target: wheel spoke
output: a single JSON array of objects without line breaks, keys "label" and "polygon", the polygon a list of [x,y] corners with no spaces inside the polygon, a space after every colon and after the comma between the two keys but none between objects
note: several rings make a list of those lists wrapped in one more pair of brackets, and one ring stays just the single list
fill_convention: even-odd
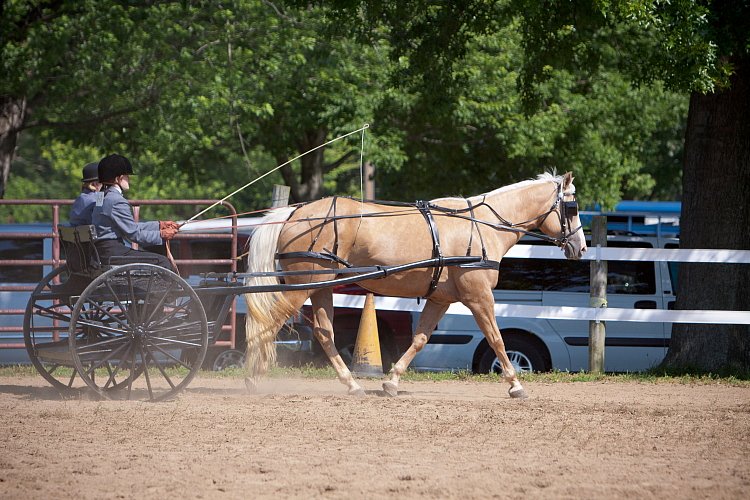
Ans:
[{"label": "wheel spoke", "polygon": [[104,358],[100,362],[99,367],[104,363],[106,363],[111,375],[110,378],[112,379],[117,373],[122,365],[122,357],[118,362],[113,374],[109,368],[110,366],[109,360],[113,358],[118,352],[124,348],[128,347],[130,344],[125,342],[123,345],[112,351]]},{"label": "wheel spoke", "polygon": [[[127,319],[130,324],[135,324],[132,318],[130,317],[130,313],[129,309],[124,306],[115,292],[111,285],[112,284],[108,281],[103,282],[112,295],[114,301],[125,315]],[[131,297],[131,303],[134,298],[135,297]]]},{"label": "wheel spoke", "polygon": [[142,344],[139,344],[138,348],[142,359],[142,362],[146,368],[144,371],[144,375],[145,377],[150,400],[154,400],[153,393],[150,378],[147,367],[148,365],[146,361],[146,357],[144,353]]},{"label": "wheel spoke", "polygon": [[76,348],[76,350],[79,354],[90,354],[91,352],[95,352],[99,350],[107,350],[101,347],[109,347],[113,344],[120,343],[127,343],[128,339],[122,335],[121,337],[113,338],[106,340],[100,341],[90,344],[86,344]]},{"label": "wheel spoke", "polygon": [[79,320],[76,325],[91,327],[95,329],[100,332],[105,333],[109,335],[116,334],[120,334],[121,337],[127,334],[129,330],[126,326],[125,330],[121,330],[98,323],[91,323],[93,322]]},{"label": "wheel spoke", "polygon": [[[71,316],[57,312],[58,306],[54,306],[50,307],[42,306],[35,304],[34,306],[36,309],[36,314],[41,317],[53,319],[64,320],[69,320]],[[42,314],[42,312],[46,313],[48,314]]]},{"label": "wheel spoke", "polygon": [[[87,303],[95,309],[100,311],[104,315],[105,315],[121,325],[124,329],[128,328],[127,324],[122,322],[121,319],[111,313],[111,311],[103,309],[98,303],[90,299],[87,299]],[[86,310],[91,310],[90,308]]]},{"label": "wheel spoke", "polygon": [[128,288],[130,294],[131,300],[131,306],[133,310],[133,314],[137,319],[139,315],[137,304],[137,301],[135,297],[135,294],[131,272],[128,269],[127,274],[127,278]]},{"label": "wheel spoke", "polygon": [[150,350],[146,350],[148,355],[161,373],[164,378],[168,383],[173,390],[176,386],[172,381],[164,369],[158,361],[153,355]]},{"label": "wheel spoke", "polygon": [[[173,360],[178,364],[185,368],[189,369],[193,368],[192,367],[188,365],[181,360],[173,356],[172,354],[165,350],[160,347],[159,345],[150,343],[150,346],[157,350],[169,358]],[[154,357],[153,359],[156,361]]]},{"label": "wheel spoke", "polygon": [[141,321],[141,324],[145,323],[144,318],[146,311],[148,311],[148,306],[149,300],[152,295],[152,286],[155,274],[153,271],[149,275],[149,280],[147,284],[146,293],[141,310],[139,316],[139,321]]},{"label": "wheel spoke", "polygon": [[[198,343],[186,341],[170,338],[152,336],[149,340],[158,340],[170,344],[175,344],[186,347],[200,347],[202,344]],[[156,345],[158,344],[153,344]]]},{"label": "wheel spoke", "polygon": [[170,291],[174,288],[174,284],[171,282],[169,287],[160,298],[156,305],[151,312],[148,317],[142,324],[148,324],[152,323],[153,318],[157,311],[161,310],[164,303]]},{"label": "wheel spoke", "polygon": [[[160,318],[155,322],[151,324],[157,325],[162,324],[168,321],[173,318],[179,312],[184,311],[189,313],[187,309],[187,306],[192,304],[192,300],[189,300],[184,303],[180,305],[175,305],[173,309],[166,315]],[[150,316],[149,320],[152,318]]]},{"label": "wheel spoke", "polygon": [[193,330],[196,326],[198,328],[197,332],[200,333],[200,327],[202,323],[199,321],[193,321],[180,324],[175,324],[162,328],[149,328],[149,333],[159,335],[170,336],[170,332],[172,336],[181,334],[181,332]]},{"label": "wheel spoke", "polygon": [[130,371],[131,375],[128,380],[127,398],[129,401],[132,393],[132,385],[135,379],[133,375],[135,372],[135,358],[136,354],[135,349],[132,343],[129,344],[130,350],[129,348],[130,360]]},{"label": "wheel spoke", "polygon": [[117,370],[117,368],[113,371],[110,363],[106,363],[105,367],[109,375],[108,379],[103,388],[105,390],[109,389],[110,383],[112,383],[112,386],[116,385],[115,378]]}]

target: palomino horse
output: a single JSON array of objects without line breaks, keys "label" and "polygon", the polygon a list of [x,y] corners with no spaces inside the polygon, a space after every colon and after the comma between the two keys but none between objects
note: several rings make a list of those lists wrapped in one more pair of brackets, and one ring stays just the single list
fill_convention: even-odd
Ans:
[{"label": "palomino horse", "polygon": [[[461,302],[470,310],[502,366],[504,380],[510,384],[509,395],[515,398],[525,398],[526,394],[507,355],[495,317],[492,291],[498,280],[499,261],[524,234],[536,229],[542,231],[539,236],[560,245],[568,259],[579,259],[587,249],[578,214],[572,173],[561,176],[547,174],[470,198],[443,198],[414,204],[364,203],[348,198],[327,198],[299,206],[276,209],[268,214],[251,238],[247,272],[267,275],[247,279],[248,286],[279,283],[278,276],[271,276],[278,262],[285,273],[284,284],[310,284],[343,276],[326,270],[348,267],[404,264],[435,258],[440,263],[432,267],[408,270],[380,279],[372,279],[358,283],[364,288],[381,295],[401,297],[425,297],[426,301],[410,347],[389,372],[390,378],[382,384],[385,392],[394,397],[397,393],[400,379],[415,356],[428,341],[439,320],[453,302]],[[296,289],[287,291],[247,294],[248,387],[252,388],[275,360],[274,338],[285,321],[299,310],[307,299],[311,298],[315,334],[349,394],[364,394],[334,345],[332,288]],[[480,265],[441,266],[443,257],[477,255]]]}]

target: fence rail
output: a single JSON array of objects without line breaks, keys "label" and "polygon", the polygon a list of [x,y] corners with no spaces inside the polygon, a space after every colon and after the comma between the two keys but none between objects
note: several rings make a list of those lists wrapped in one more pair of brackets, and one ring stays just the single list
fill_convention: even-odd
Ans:
[{"label": "fence rail", "polygon": [[[582,260],[625,261],[672,262],[707,263],[731,263],[746,264],[750,263],[750,250],[702,249],[677,249],[590,247],[588,252],[583,256]],[[504,258],[566,259],[564,255],[558,247],[519,244],[510,249]]]},{"label": "fence rail", "polygon": [[[589,321],[618,321],[719,324],[750,324],[750,311],[702,310],[676,310],[601,308],[558,306],[541,306],[506,304],[495,304],[495,316],[509,316],[525,318]],[[424,304],[419,304],[416,299],[408,299],[389,297],[375,297],[375,309],[383,310],[420,312]],[[362,308],[364,304],[364,296],[334,294],[334,307]],[[454,303],[448,309],[446,314],[471,315],[471,311],[462,304]]]}]

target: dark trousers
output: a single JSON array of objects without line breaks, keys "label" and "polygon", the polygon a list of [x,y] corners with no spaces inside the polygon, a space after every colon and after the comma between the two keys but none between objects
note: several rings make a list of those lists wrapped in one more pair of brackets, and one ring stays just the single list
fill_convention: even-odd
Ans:
[{"label": "dark trousers", "polygon": [[164,256],[156,253],[140,250],[136,250],[125,246],[121,240],[100,240],[96,242],[96,246],[100,259],[103,264],[110,264],[110,257],[127,257],[127,260],[118,262],[118,259],[113,259],[112,264],[116,265],[121,264],[134,262],[154,264],[174,272],[175,270],[169,260]]}]

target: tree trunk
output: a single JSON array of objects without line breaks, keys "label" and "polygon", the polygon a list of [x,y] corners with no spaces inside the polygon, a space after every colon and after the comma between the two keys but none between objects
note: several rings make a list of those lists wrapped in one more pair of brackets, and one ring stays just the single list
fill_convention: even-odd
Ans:
[{"label": "tree trunk", "polygon": [[[680,244],[682,248],[705,248],[750,249],[750,118],[750,59],[736,61],[737,73],[732,77],[730,89],[707,95],[695,94],[691,96],[686,136]],[[720,325],[674,324],[669,351],[663,363],[665,367],[717,373],[750,371],[750,325]],[[750,310],[750,264],[681,264],[676,309],[688,310],[695,309]]]},{"label": "tree trunk", "polygon": [[2,96],[0,102],[0,198],[4,198],[9,176],[11,164],[14,158],[18,135],[23,125],[26,115],[26,100]]},{"label": "tree trunk", "polygon": [[[304,155],[300,159],[301,168],[298,179],[290,164],[281,169],[282,176],[286,184],[290,187],[292,200],[296,203],[320,199],[323,193],[323,178],[326,168],[324,161],[325,148],[323,147]],[[324,143],[326,138],[326,132],[323,128],[305,132],[304,138],[298,144],[300,153],[304,153]],[[287,161],[286,157],[277,155],[276,159],[281,164]]]},{"label": "tree trunk", "polygon": [[[304,200],[299,201],[308,201],[320,199],[323,193],[324,157],[325,148],[320,148],[307,154],[300,159],[301,163],[301,183],[305,187]],[[322,128],[314,130],[308,131],[301,145],[301,152],[306,152],[324,143],[326,138],[326,131]]]}]

